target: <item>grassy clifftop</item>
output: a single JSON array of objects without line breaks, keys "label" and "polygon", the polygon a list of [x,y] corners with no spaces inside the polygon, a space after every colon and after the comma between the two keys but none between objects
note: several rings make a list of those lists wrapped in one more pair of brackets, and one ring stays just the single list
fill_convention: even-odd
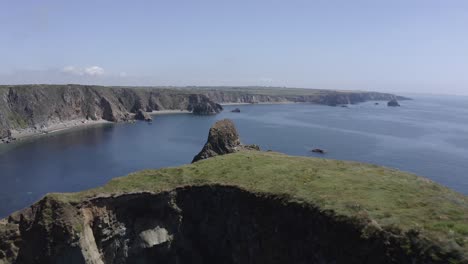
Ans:
[{"label": "grassy clifftop", "polygon": [[272,152],[243,151],[238,153],[215,157],[186,166],[156,170],[146,170],[113,180],[103,187],[83,192],[56,196],[69,201],[80,201],[84,198],[97,195],[147,191],[152,192],[168,191],[180,186],[209,185],[223,185],[236,186],[255,193],[280,195],[291,201],[313,205],[324,211],[331,211],[339,215],[367,221],[379,229],[398,230],[405,232],[414,232],[443,246],[463,252],[468,250],[468,198],[424,178],[392,169],[360,163],[289,156]]},{"label": "grassy clifftop", "polygon": [[[114,179],[102,187],[82,192],[65,194],[50,194],[35,204],[0,221],[0,263],[54,263],[63,256],[69,259],[83,259],[83,263],[127,263],[137,257],[148,261],[141,263],[153,263],[156,256],[163,263],[175,263],[178,258],[190,259],[193,253],[203,260],[234,263],[229,259],[252,258],[261,263],[401,263],[468,263],[468,198],[422,177],[379,166],[352,162],[289,156],[277,153],[244,150],[236,153],[218,156],[180,167],[141,171],[128,176]],[[173,261],[167,261],[165,252],[174,257]],[[158,251],[163,244],[167,252]],[[241,250],[237,245],[244,245]]]}]

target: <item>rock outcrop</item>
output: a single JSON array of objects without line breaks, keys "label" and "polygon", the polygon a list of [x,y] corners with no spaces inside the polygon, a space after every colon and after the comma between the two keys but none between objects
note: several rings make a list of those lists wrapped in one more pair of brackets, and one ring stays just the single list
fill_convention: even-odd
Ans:
[{"label": "rock outcrop", "polygon": [[311,152],[322,154],[324,154],[327,152],[325,150],[318,148],[314,148],[316,149],[312,149]]},{"label": "rock outcrop", "polygon": [[140,120],[148,122],[152,121],[152,118],[148,113],[141,109],[139,109],[135,115],[135,119],[138,120]]},{"label": "rock outcrop", "polygon": [[390,100],[387,104],[387,106],[392,107],[400,107],[400,106],[399,102],[395,99]]},{"label": "rock outcrop", "polygon": [[195,114],[215,114],[221,111],[222,107],[211,100],[203,94],[191,94],[184,91],[163,89],[137,88],[117,88],[94,86],[72,85],[20,85],[18,86],[0,86],[0,139],[19,132],[25,131],[30,134],[41,133],[48,128],[66,122],[75,121],[79,123],[86,120],[119,122],[131,120],[133,115],[141,109],[147,112],[162,110],[186,110],[191,111]]},{"label": "rock outcrop", "polygon": [[209,115],[218,113],[222,111],[223,110],[222,106],[212,101],[207,97],[205,95],[195,94],[189,96],[189,103],[187,109],[195,114],[200,115]]},{"label": "rock outcrop", "polygon": [[219,155],[222,155],[232,153],[239,151],[243,149],[260,150],[259,146],[255,145],[242,145],[237,130],[233,122],[228,119],[223,119],[225,120],[218,121],[210,128],[208,138],[203,148],[193,159],[192,163],[200,160],[205,159]]}]

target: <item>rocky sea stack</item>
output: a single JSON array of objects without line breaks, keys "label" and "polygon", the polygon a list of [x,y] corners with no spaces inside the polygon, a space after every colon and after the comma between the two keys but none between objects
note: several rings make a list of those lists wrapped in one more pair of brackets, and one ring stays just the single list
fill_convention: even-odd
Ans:
[{"label": "rocky sea stack", "polygon": [[387,104],[387,106],[392,107],[400,107],[400,106],[399,102],[395,99],[390,100]]},{"label": "rocky sea stack", "polygon": [[236,152],[243,149],[247,149],[260,150],[259,146],[255,145],[242,145],[237,130],[233,122],[229,119],[225,119],[215,123],[210,129],[207,141],[204,146],[202,150],[193,159],[192,163],[200,160],[205,159],[219,155],[222,155]]}]

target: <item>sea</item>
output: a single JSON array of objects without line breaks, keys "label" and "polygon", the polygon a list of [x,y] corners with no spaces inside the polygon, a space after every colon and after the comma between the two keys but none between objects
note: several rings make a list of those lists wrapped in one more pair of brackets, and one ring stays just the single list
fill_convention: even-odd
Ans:
[{"label": "sea", "polygon": [[[387,107],[385,102],[369,102],[343,107],[335,107],[311,104],[262,104],[225,106],[221,114],[210,116],[198,116],[190,114],[178,114],[156,115],[152,123],[140,122],[134,123],[106,124],[54,133],[0,146],[0,218],[34,203],[48,192],[75,192],[103,185],[114,177],[120,177],[139,170],[176,166],[189,163],[201,149],[206,141],[209,129],[217,120],[228,118],[234,121],[243,143],[260,145],[262,150],[271,150],[291,155],[365,162],[394,168],[423,176],[468,196],[468,97],[456,96],[410,95],[413,100],[400,102],[402,107]],[[316,148],[326,150],[325,154],[310,152]],[[235,108],[240,108],[240,113],[230,112]]]}]

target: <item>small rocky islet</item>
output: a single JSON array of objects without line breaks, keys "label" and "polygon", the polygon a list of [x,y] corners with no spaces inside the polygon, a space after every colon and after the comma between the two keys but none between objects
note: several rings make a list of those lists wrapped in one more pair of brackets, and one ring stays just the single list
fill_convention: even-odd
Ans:
[{"label": "small rocky islet", "polygon": [[397,100],[395,99],[393,99],[391,100],[387,103],[388,108],[389,107],[399,107],[401,106]]}]

